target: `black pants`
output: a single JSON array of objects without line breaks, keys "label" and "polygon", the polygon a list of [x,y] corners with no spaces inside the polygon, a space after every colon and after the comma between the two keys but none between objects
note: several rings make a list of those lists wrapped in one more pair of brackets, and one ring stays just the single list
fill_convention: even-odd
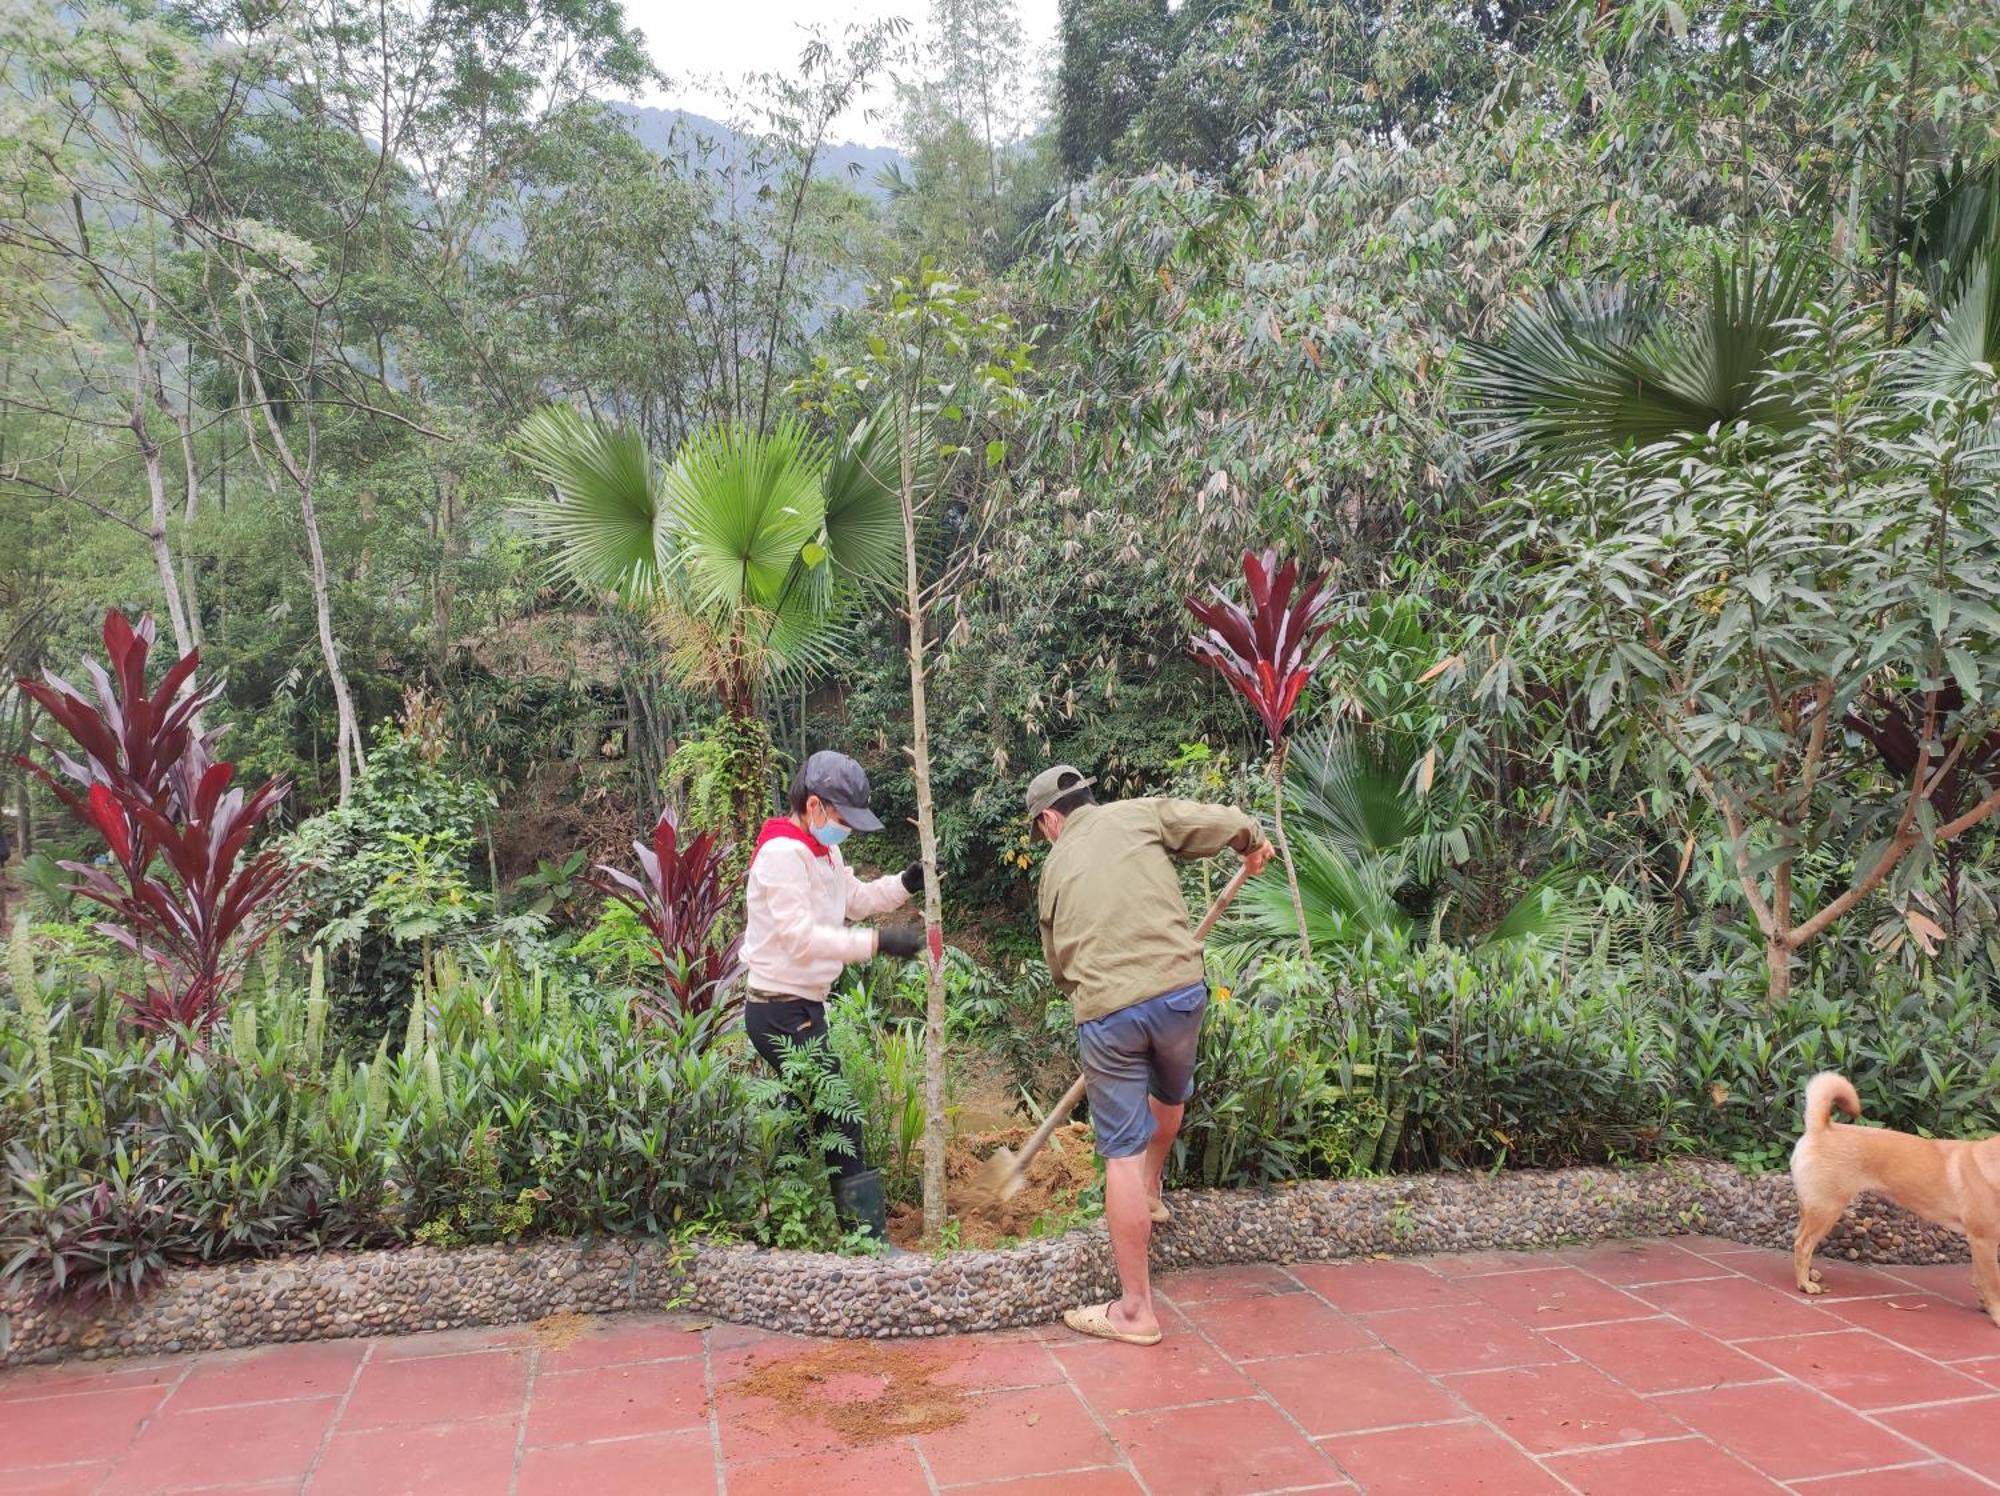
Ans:
[{"label": "black pants", "polygon": [[[772,1000],[753,999],[745,1005],[745,1027],[755,1050],[782,1075],[782,1041],[794,1048],[810,1044],[821,1048],[837,1072],[827,1041],[828,1029],[824,1003],[798,998]],[[828,1169],[838,1179],[850,1178],[865,1170],[862,1129],[859,1119],[847,1120],[816,1112],[813,1121],[816,1136],[831,1132],[846,1138],[847,1151],[832,1146],[823,1150]]]}]

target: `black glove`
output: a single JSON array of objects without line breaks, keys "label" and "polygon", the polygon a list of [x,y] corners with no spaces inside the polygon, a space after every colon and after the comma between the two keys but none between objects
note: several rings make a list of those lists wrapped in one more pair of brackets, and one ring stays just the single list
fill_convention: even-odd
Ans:
[{"label": "black glove", "polygon": [[901,872],[900,880],[907,893],[913,896],[922,894],[924,887],[923,867],[920,860],[912,863]]},{"label": "black glove", "polygon": [[879,927],[877,934],[877,951],[879,955],[907,959],[917,956],[925,947],[925,936],[921,926]]}]

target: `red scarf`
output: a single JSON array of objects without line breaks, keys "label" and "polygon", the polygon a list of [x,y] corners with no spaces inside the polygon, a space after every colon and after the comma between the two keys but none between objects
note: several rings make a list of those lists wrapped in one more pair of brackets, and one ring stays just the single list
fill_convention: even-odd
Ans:
[{"label": "red scarf", "polygon": [[767,820],[761,829],[753,848],[752,861],[764,846],[774,841],[787,840],[798,841],[809,847],[815,856],[830,860],[830,850],[788,818],[774,817]]}]

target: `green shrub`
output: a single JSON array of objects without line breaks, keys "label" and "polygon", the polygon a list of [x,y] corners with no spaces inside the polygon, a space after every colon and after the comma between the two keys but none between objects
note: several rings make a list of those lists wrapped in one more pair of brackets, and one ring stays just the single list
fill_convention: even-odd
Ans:
[{"label": "green shrub", "polygon": [[286,843],[287,856],[303,868],[297,890],[304,940],[327,947],[333,962],[332,981],[344,1033],[368,1048],[423,977],[423,965],[433,948],[467,936],[490,922],[490,893],[475,887],[474,868],[484,863],[479,853],[481,816],[494,804],[490,789],[444,763],[441,743],[420,731],[407,733],[385,723],[349,801],[302,824]]},{"label": "green shrub", "polygon": [[207,1050],[136,1037],[101,1045],[81,1040],[65,1006],[51,1014],[61,1122],[42,1109],[35,1048],[17,1020],[0,1036],[0,1136],[7,1140],[8,1175],[0,1190],[0,1273],[46,1292],[133,1292],[163,1266],[312,1248],[370,1245],[416,1236],[435,1242],[506,1240],[528,1232],[669,1234],[738,1205],[754,1163],[754,1110],[740,1067],[693,1035],[640,1029],[624,1004],[576,1008],[539,981],[504,978],[491,982],[454,979],[441,986],[436,1004],[411,1006],[402,1051],[390,1056],[386,1037],[366,1062],[327,1057],[324,993],[274,987],[240,996]]}]

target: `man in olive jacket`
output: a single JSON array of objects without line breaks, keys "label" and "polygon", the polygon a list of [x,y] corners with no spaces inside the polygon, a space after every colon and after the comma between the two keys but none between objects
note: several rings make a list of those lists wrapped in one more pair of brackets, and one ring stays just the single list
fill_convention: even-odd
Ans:
[{"label": "man in olive jacket", "polygon": [[1147,1254],[1152,1223],[1170,1218],[1160,1198],[1162,1170],[1192,1091],[1195,1054],[1208,995],[1203,953],[1191,930],[1173,859],[1211,858],[1228,846],[1243,856],[1252,876],[1261,873],[1272,852],[1257,821],[1237,809],[1163,797],[1096,805],[1089,777],[1062,764],[1036,775],[1026,794],[1030,825],[1052,844],[1040,875],[1038,906],[1042,945],[1053,980],[1072,1005],[1098,1151],[1106,1159],[1106,1213],[1123,1294],[1117,1302],[1067,1311],[1064,1322],[1081,1333],[1146,1346],[1162,1338],[1150,1291]]}]

